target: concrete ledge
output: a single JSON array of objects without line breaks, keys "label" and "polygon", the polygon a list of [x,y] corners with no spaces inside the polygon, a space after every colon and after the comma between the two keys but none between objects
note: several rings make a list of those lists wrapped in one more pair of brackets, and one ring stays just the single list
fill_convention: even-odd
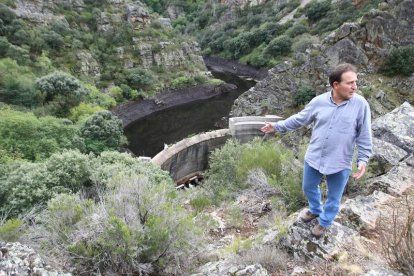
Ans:
[{"label": "concrete ledge", "polygon": [[218,130],[200,134],[189,138],[184,139],[157,154],[156,156],[151,159],[151,162],[159,166],[164,170],[168,171],[173,179],[176,180],[181,179],[197,171],[202,171],[206,170],[208,163],[208,154],[213,150],[222,146],[231,136],[228,129],[221,129]]},{"label": "concrete ledge", "polygon": [[263,127],[265,122],[277,122],[283,118],[278,116],[272,115],[268,115],[266,116],[254,116],[238,117],[234,117],[229,119],[229,127],[231,135],[235,138],[242,143],[247,142],[251,140],[255,137],[264,135],[260,130],[261,127]]}]

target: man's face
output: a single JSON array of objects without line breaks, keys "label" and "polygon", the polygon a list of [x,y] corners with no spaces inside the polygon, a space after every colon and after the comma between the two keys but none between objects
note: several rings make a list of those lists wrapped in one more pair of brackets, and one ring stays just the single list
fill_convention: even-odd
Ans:
[{"label": "man's face", "polygon": [[333,85],[333,91],[335,96],[339,99],[344,101],[347,100],[351,99],[354,94],[357,90],[357,74],[351,71],[349,71],[342,74],[340,82],[334,82]]}]

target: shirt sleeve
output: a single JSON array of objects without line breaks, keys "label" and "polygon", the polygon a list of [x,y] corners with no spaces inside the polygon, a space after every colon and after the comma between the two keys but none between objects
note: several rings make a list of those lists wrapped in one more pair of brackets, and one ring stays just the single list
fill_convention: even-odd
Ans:
[{"label": "shirt sleeve", "polygon": [[303,110],[296,114],[291,116],[288,118],[284,120],[276,122],[273,126],[275,130],[281,133],[284,133],[288,131],[293,131],[303,126],[310,124],[313,120],[313,115],[315,110],[316,102],[315,97],[314,100],[313,100],[307,104]]},{"label": "shirt sleeve", "polygon": [[358,166],[361,164],[367,164],[369,159],[372,154],[372,141],[371,118],[371,113],[369,105],[365,100],[364,102],[364,106],[362,114],[358,121],[359,128],[357,129],[356,143],[358,151],[357,158],[357,162]]}]

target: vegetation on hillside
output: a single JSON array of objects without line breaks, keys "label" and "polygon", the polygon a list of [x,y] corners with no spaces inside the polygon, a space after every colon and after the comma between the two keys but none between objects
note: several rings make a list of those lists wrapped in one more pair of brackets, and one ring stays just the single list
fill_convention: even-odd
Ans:
[{"label": "vegetation on hillside", "polygon": [[[223,4],[210,1],[181,1],[147,0],[147,4],[159,13],[165,13],[166,7],[175,6],[183,11],[177,19],[173,21],[174,28],[185,34],[196,35],[206,55],[216,55],[228,59],[235,59],[247,64],[259,67],[270,67],[280,62],[284,57],[293,55],[297,49],[293,49],[293,44],[303,44],[311,38],[316,39],[322,37],[338,27],[345,22],[350,22],[354,21],[372,9],[377,7],[380,1],[369,1],[361,7],[356,7],[352,1],[341,1],[333,3],[329,0],[314,0],[303,7],[299,7],[301,1],[297,0],[281,1],[266,1],[262,4],[242,7]],[[295,9],[294,20],[290,20],[285,23],[278,23],[281,19]]]}]

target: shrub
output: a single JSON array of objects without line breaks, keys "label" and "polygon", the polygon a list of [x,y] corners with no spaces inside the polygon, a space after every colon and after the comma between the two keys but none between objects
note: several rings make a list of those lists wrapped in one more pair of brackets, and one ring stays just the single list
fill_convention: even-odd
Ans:
[{"label": "shrub", "polygon": [[196,225],[180,206],[176,196],[174,186],[171,181],[158,183],[149,181],[145,176],[136,176],[132,178],[121,178],[110,185],[112,187],[102,194],[100,202],[95,203],[74,197],[66,197],[52,200],[42,217],[42,223],[46,225],[48,236],[47,248],[56,248],[56,243],[61,248],[65,248],[70,260],[77,265],[78,269],[100,272],[110,271],[123,274],[141,274],[147,272],[155,273],[155,268],[159,270],[166,268],[172,272],[181,273],[187,265],[191,251],[198,243],[199,236],[196,231]]},{"label": "shrub", "polygon": [[322,17],[326,15],[331,8],[331,5],[330,0],[322,0],[324,1],[313,0],[305,6],[305,14],[311,22],[315,22],[322,18]]},{"label": "shrub", "polygon": [[130,69],[126,77],[129,86],[138,89],[142,88],[143,89],[148,88],[154,86],[157,79],[156,77],[151,71],[139,68],[133,68],[135,69]]},{"label": "shrub", "polygon": [[287,35],[292,38],[302,34],[308,32],[308,28],[302,24],[298,23],[300,24],[296,24],[290,28],[286,31],[286,35]]},{"label": "shrub", "polygon": [[6,25],[11,23],[17,16],[16,15],[10,8],[5,5],[1,3],[0,4],[0,18]]},{"label": "shrub", "polygon": [[17,241],[20,236],[22,235],[22,231],[23,221],[19,219],[15,218],[16,219],[10,219],[5,221],[4,223],[0,221],[0,240],[11,242]]},{"label": "shrub", "polygon": [[380,71],[387,75],[392,76],[398,75],[409,76],[414,73],[414,48],[413,44],[408,46],[400,46],[402,47],[392,49],[390,55],[386,59],[383,65],[381,66]]},{"label": "shrub", "polygon": [[20,66],[13,60],[8,58],[0,60],[0,101],[10,104],[16,105],[20,105],[28,107],[32,107],[39,104],[39,95],[34,87],[34,81],[35,77],[28,67],[24,66]]},{"label": "shrub", "polygon": [[46,160],[45,165],[46,169],[50,174],[46,182],[48,188],[53,188],[59,186],[63,187],[70,190],[72,192],[77,192],[86,186],[90,186],[91,182],[90,177],[90,165],[91,161],[89,156],[82,154],[78,151],[65,151],[61,153],[54,154]]},{"label": "shrub", "polygon": [[239,158],[241,153],[240,148],[241,147],[239,143],[233,140],[229,140],[222,148],[214,150],[209,157],[209,168],[206,174],[206,187],[214,193],[213,202],[219,202],[227,198],[231,197],[231,194],[245,187],[244,183],[238,183],[236,163]]},{"label": "shrub", "polygon": [[172,80],[171,84],[171,88],[173,89],[177,89],[185,87],[188,87],[196,84],[195,80],[191,78],[185,76],[181,76]]},{"label": "shrub", "polygon": [[207,177],[205,185],[212,191],[213,196],[212,200],[216,203],[226,199],[230,198],[237,192],[248,187],[247,177],[252,170],[257,169],[263,170],[268,179],[268,183],[278,188],[287,207],[290,211],[294,211],[303,206],[305,202],[300,183],[302,178],[302,170],[298,169],[302,163],[304,152],[295,155],[292,151],[279,144],[275,144],[274,141],[266,142],[259,140],[255,140],[249,143],[241,145],[234,141],[230,140],[220,149],[213,152],[210,156],[209,164],[210,168],[206,174]]},{"label": "shrub", "polygon": [[83,125],[80,130],[82,136],[85,140],[86,149],[91,152],[96,153],[100,153],[106,150],[118,150],[120,146],[126,143],[126,139],[123,133],[123,129],[121,120],[119,119],[109,111],[101,111],[92,115]]},{"label": "shrub", "polygon": [[287,36],[285,34],[274,39],[270,42],[266,48],[266,53],[274,57],[281,56],[289,54],[291,50],[292,40]]},{"label": "shrub", "polygon": [[12,155],[18,155],[25,159],[33,161],[45,159],[56,152],[65,149],[75,149],[84,150],[84,145],[83,141],[79,136],[79,130],[73,125],[64,120],[51,117],[45,117],[37,118],[31,113],[15,111],[9,108],[0,108],[0,148],[8,152]]},{"label": "shrub", "polygon": [[295,94],[294,95],[294,102],[296,106],[301,106],[306,104],[312,100],[316,95],[316,93],[315,89],[307,85],[301,84],[298,88]]},{"label": "shrub", "polygon": [[9,166],[9,170],[0,183],[0,197],[2,200],[0,204],[0,212],[6,214],[10,217],[14,217],[33,208],[37,205],[48,200],[53,196],[54,192],[60,192],[63,190],[55,189],[49,189],[46,184],[48,174],[44,165],[45,164],[29,163],[22,163]]},{"label": "shrub", "polygon": [[93,114],[97,112],[105,110],[102,107],[86,103],[80,103],[78,106],[74,107],[70,110],[70,114],[69,119],[74,122],[76,122],[87,118]]},{"label": "shrub", "polygon": [[116,104],[116,100],[109,95],[100,92],[96,87],[92,85],[86,84],[85,87],[89,92],[86,98],[86,101],[93,104],[100,106],[105,109],[109,109],[115,106]]},{"label": "shrub", "polygon": [[36,80],[36,85],[38,89],[44,93],[44,103],[54,103],[52,110],[55,115],[62,117],[69,115],[70,108],[76,106],[86,97],[89,92],[76,78],[66,73],[59,71],[54,72]]},{"label": "shrub", "polygon": [[383,216],[380,220],[378,229],[380,234],[383,252],[390,267],[399,271],[406,275],[414,275],[414,269],[414,210],[412,206],[412,202],[414,193],[411,191],[402,202],[395,203],[390,205],[392,212],[389,216]]},{"label": "shrub", "polygon": [[319,43],[318,42],[318,38],[314,36],[312,36],[308,34],[304,34],[295,38],[295,39],[292,45],[292,50],[295,52],[299,52],[304,53],[307,49],[311,49],[313,44]]}]

